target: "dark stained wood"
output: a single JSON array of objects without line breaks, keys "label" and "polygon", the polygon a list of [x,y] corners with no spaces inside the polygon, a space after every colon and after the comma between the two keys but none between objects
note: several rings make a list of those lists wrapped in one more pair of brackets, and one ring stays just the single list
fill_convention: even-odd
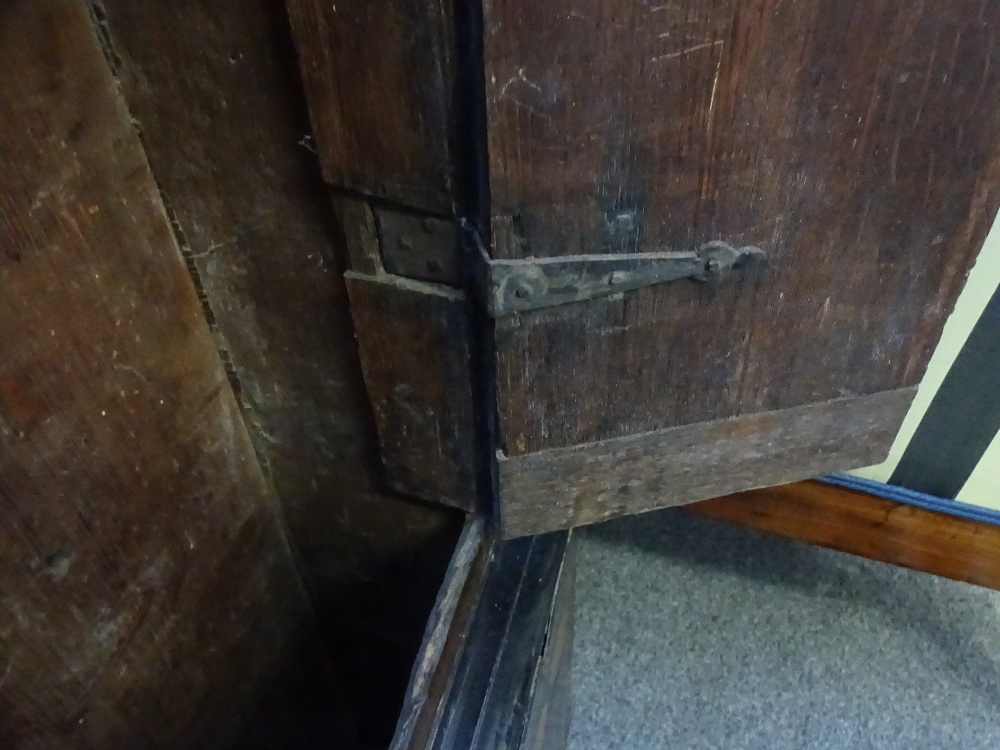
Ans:
[{"label": "dark stained wood", "polygon": [[289,533],[344,678],[362,742],[387,742],[397,717],[412,662],[462,522],[461,516],[389,492],[382,478],[376,433],[362,378],[342,273],[348,253],[307,135],[310,127],[285,8],[269,0],[216,3],[203,0],[156,4],[108,0],[102,5],[118,77],[160,186],[169,203],[234,380],[240,385],[240,404],[259,455],[281,499]]},{"label": "dark stained wood", "polygon": [[[443,689],[432,693],[436,701],[426,707],[417,732],[409,737],[398,735],[403,741],[392,748],[433,748],[437,750],[496,750],[524,747],[530,729],[549,731],[539,725],[557,709],[569,699],[551,680],[565,665],[567,638],[571,638],[573,572],[568,531],[503,542],[488,533],[483,545],[490,550],[481,572],[469,571],[460,603],[453,614],[445,648],[436,666],[434,679]],[[556,750],[562,746],[556,742],[544,747]],[[559,738],[558,730],[543,736]],[[562,704],[545,704],[549,698]],[[437,626],[431,622],[428,633]]]},{"label": "dark stained wood", "polygon": [[390,485],[401,492],[468,510],[476,509],[475,434],[467,309],[464,293],[450,288],[389,275],[367,276],[348,271],[346,278],[364,375],[380,438],[382,459]]},{"label": "dark stained wood", "polygon": [[44,0],[0,5],[0,509],[0,745],[6,748],[225,748],[309,620],[307,600],[282,529],[275,498],[258,463],[190,277],[172,234],[149,167],[98,41],[86,4],[72,0]]},{"label": "dark stained wood", "polygon": [[497,325],[497,373],[502,434],[511,455],[916,385],[1000,202],[1000,69],[994,63],[1000,16],[979,0],[767,0],[659,1],[603,0],[485,0],[485,54],[494,254],[509,258],[571,254],[694,250],[707,240],[759,246],[767,253],[767,268],[710,284],[675,282],[625,294],[621,299],[528,315]]},{"label": "dark stained wood", "polygon": [[597,522],[620,515],[694,502],[737,490],[772,485],[863,465],[867,460],[884,458],[915,393],[913,388],[674,428],[569,448],[500,459],[501,529],[506,538]]},{"label": "dark stained wood", "polygon": [[453,673],[464,646],[470,624],[482,593],[484,575],[489,568],[496,542],[496,534],[486,530],[483,519],[470,516],[466,523],[439,591],[435,607],[428,619],[423,641],[414,664],[406,697],[389,750],[419,750],[429,746],[453,677]]},{"label": "dark stained wood", "polygon": [[529,715],[524,737],[520,746],[520,750],[560,750],[568,746],[572,715],[572,661],[574,638],[576,563],[575,546],[571,537],[566,553],[554,597],[551,616],[533,693],[530,700]]},{"label": "dark stained wood", "polygon": [[1000,590],[1000,528],[992,524],[958,517],[892,501],[862,492],[816,481],[807,481],[716,498],[687,506],[687,510],[708,517],[741,525],[805,542],[916,570]]},{"label": "dark stained wood", "polygon": [[455,206],[452,107],[456,54],[451,3],[401,0],[373,3],[366,0],[287,0],[308,97],[317,148],[327,183],[433,212],[450,214]]},{"label": "dark stained wood", "polygon": [[373,275],[384,271],[375,217],[373,210],[366,200],[344,195],[334,195],[332,198],[340,228],[343,234],[349,269],[364,274]]}]

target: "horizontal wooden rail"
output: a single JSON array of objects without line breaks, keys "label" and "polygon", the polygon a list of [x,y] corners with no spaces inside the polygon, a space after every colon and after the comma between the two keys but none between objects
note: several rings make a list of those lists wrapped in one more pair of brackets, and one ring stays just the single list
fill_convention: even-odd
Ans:
[{"label": "horizontal wooden rail", "polygon": [[734,523],[770,533],[888,563],[1000,590],[1000,527],[984,521],[973,520],[889,500],[864,492],[817,481],[806,481],[729,495],[685,506],[690,511],[703,516]]}]

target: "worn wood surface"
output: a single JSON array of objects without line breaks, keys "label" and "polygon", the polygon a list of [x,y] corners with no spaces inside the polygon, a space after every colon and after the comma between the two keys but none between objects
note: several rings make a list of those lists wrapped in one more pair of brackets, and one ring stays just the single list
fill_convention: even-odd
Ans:
[{"label": "worn wood surface", "polygon": [[0,745],[11,749],[224,747],[271,678],[308,618],[307,599],[278,519],[277,503],[258,463],[194,287],[173,236],[146,159],[99,44],[86,4],[72,0],[44,0],[0,5],[0,508]]},{"label": "worn wood surface", "polygon": [[404,705],[389,750],[420,750],[429,747],[453,678],[453,674],[464,647],[470,625],[480,599],[485,575],[490,566],[497,539],[492,529],[487,529],[483,519],[469,516],[439,590],[435,607],[428,619],[423,641],[414,663]]},{"label": "worn wood surface", "polygon": [[857,466],[884,457],[916,391],[912,388],[691,425],[574,447],[500,459],[501,531],[508,538],[602,521],[615,516],[689,503],[743,489],[772,485]]},{"label": "worn wood surface", "polygon": [[382,459],[390,485],[402,492],[467,510],[476,509],[475,432],[466,298],[462,292],[444,286],[424,283],[390,275],[367,276],[348,271],[346,278],[364,375],[380,438]]},{"label": "worn wood surface", "polygon": [[992,524],[958,517],[892,501],[855,490],[815,481],[807,481],[716,498],[687,506],[691,512],[805,542],[916,570],[1000,590],[1000,528]]},{"label": "worn wood surface", "polygon": [[575,612],[576,560],[575,546],[571,539],[568,545],[554,596],[549,626],[530,702],[528,721],[519,750],[564,750],[568,745],[572,716],[573,697],[572,688],[572,672]]},{"label": "worn wood surface", "polygon": [[426,619],[461,526],[461,518],[442,509],[410,501],[388,491],[381,476],[377,439],[360,369],[342,273],[347,253],[309,139],[309,120],[285,8],[268,0],[216,3],[200,0],[156,4],[108,0],[102,5],[112,60],[157,180],[170,205],[221,349],[225,352],[251,437],[280,497],[289,533],[342,673],[362,741],[383,741],[392,730]]},{"label": "worn wood surface", "polygon": [[329,184],[446,215],[454,211],[453,99],[456,57],[452,4],[407,0],[373,3],[366,0],[287,0],[312,118],[316,146]]},{"label": "worn wood surface", "polygon": [[767,253],[767,269],[707,285],[677,282],[625,294],[621,300],[528,316],[497,327],[501,427],[509,454],[515,454],[916,385],[1000,201],[1000,68],[994,64],[1000,14],[982,0],[779,0],[647,1],[617,0],[486,0],[483,9],[494,254],[508,258],[569,254],[692,250],[710,240],[758,246]]},{"label": "worn wood surface", "polygon": [[434,721],[424,735],[422,744],[411,744],[410,748],[432,748],[436,750],[501,750],[521,747],[533,715],[534,696],[548,692],[546,664],[549,642],[556,648],[564,644],[565,629],[557,637],[551,628],[557,624],[565,625],[563,608],[573,567],[567,562],[570,533],[560,532],[504,542],[498,541],[478,584],[479,594],[466,602],[473,612],[466,619],[455,619],[465,629],[458,658],[449,666],[447,688]]},{"label": "worn wood surface", "polygon": [[333,195],[332,200],[336,211],[337,221],[342,233],[347,257],[347,266],[350,270],[369,275],[375,275],[384,271],[375,215],[369,203],[365,199],[342,195]]}]

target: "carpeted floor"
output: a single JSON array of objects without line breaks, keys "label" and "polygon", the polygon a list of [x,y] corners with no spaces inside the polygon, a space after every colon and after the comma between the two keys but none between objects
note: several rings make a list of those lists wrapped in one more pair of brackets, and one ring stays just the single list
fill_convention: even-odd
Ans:
[{"label": "carpeted floor", "polygon": [[772,537],[670,510],[607,523],[578,532],[578,574],[572,750],[713,750],[760,749],[927,750],[1000,748],[1000,593]]}]

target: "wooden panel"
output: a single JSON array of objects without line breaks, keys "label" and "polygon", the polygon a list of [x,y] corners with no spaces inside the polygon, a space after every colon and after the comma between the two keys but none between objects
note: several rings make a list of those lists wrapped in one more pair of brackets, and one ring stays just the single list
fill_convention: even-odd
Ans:
[{"label": "wooden panel", "polygon": [[364,374],[380,437],[382,458],[389,483],[399,491],[468,510],[476,508],[475,436],[466,301],[461,291],[389,275],[369,276],[348,272],[346,277]]},{"label": "wooden panel", "polygon": [[687,506],[694,513],[852,554],[994,589],[1000,589],[1000,530],[997,526],[895,502],[862,492],[815,481],[807,481],[716,498]]},{"label": "wooden panel", "polygon": [[310,107],[316,144],[328,183],[438,213],[451,213],[455,202],[452,145],[452,103],[456,56],[451,3],[399,0],[375,3],[365,0],[287,0]]},{"label": "wooden panel", "polygon": [[4,3],[0,9],[0,505],[4,517],[0,529],[0,746],[11,748],[225,747],[308,620],[306,597],[278,520],[277,506],[255,456],[188,271],[178,250],[138,139],[98,43],[86,4],[69,0]]},{"label": "wooden panel", "polygon": [[602,521],[620,515],[693,502],[734,491],[807,478],[884,457],[913,397],[915,389],[901,390],[674,428],[564,449],[500,459],[501,525],[506,538]]},{"label": "wooden panel", "polygon": [[1000,72],[993,62],[1000,17],[979,0],[752,0],[637,2],[622,0],[485,0],[484,25],[494,252],[498,258],[696,249],[708,240],[759,246],[767,253],[768,269],[714,284],[671,283],[624,295],[620,300],[521,318],[498,330],[501,420],[508,451],[514,454],[915,385],[1000,203]]},{"label": "wooden panel", "polygon": [[280,3],[262,0],[217,3],[206,0],[160,3],[105,0],[105,26],[118,76],[162,191],[167,197],[220,345],[228,357],[242,410],[260,457],[282,501],[284,516],[328,637],[336,647],[362,741],[386,741],[397,716],[413,657],[462,520],[443,509],[406,500],[388,491],[381,479],[377,439],[360,369],[342,273],[346,253],[316,161],[305,140],[309,122],[286,13]]}]

